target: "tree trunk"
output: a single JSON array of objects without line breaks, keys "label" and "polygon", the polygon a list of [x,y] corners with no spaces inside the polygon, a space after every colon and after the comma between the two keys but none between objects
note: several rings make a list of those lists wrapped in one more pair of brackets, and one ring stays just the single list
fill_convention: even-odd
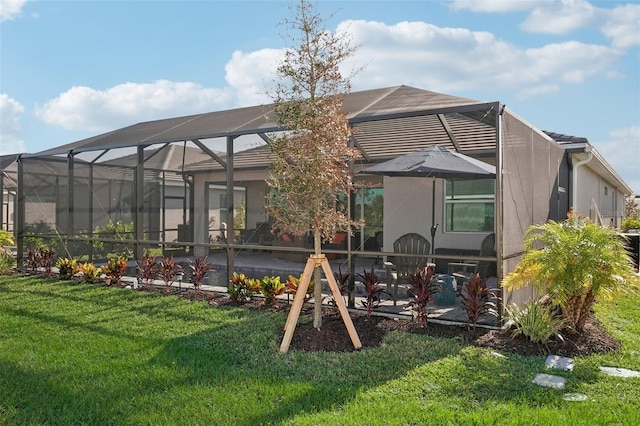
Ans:
[{"label": "tree trunk", "polygon": [[591,287],[588,292],[584,298],[575,327],[577,332],[583,332],[588,316],[595,301],[595,297]]},{"label": "tree trunk", "polygon": [[582,296],[572,296],[567,300],[565,309],[563,307],[563,317],[569,322],[569,326],[575,329],[577,328],[577,324],[579,320],[581,307],[583,304],[583,300]]},{"label": "tree trunk", "polygon": [[[321,268],[316,266],[314,270],[314,277],[313,279],[315,283],[314,292],[314,320],[313,325],[315,329],[320,329],[322,325],[322,295],[321,272]],[[314,252],[317,256],[321,254],[321,235],[319,230],[314,230]]]}]

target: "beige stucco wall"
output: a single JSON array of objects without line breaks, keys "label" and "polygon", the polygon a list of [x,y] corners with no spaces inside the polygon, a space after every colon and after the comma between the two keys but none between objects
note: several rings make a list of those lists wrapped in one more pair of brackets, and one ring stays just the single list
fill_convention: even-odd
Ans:
[{"label": "beige stucco wall", "polygon": [[[429,178],[384,177],[384,240],[383,251],[393,252],[393,242],[399,237],[408,232],[417,232],[431,241],[430,229],[432,222],[432,186],[433,180]],[[435,248],[442,247],[468,249],[479,249],[483,238],[488,234],[479,233],[444,232],[444,202],[443,189],[444,179],[435,179],[436,193],[435,223],[439,224],[434,243]]]},{"label": "beige stucco wall", "polygon": [[596,221],[597,215],[596,208],[603,220],[603,224],[618,227],[624,214],[624,195],[612,184],[599,175],[585,164],[579,167],[577,171],[577,185],[575,182],[577,201],[575,206],[581,215],[589,216],[591,220]]}]

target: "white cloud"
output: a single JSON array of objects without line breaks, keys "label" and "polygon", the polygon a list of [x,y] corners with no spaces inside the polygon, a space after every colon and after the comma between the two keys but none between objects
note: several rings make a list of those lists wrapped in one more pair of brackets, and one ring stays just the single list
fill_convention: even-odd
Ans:
[{"label": "white cloud", "polygon": [[520,27],[527,32],[551,34],[568,34],[584,28],[590,28],[600,32],[611,41],[613,47],[622,49],[640,45],[640,4],[632,3],[617,6],[612,9],[597,7],[585,0],[533,0],[529,1],[487,0],[455,0],[450,5],[450,9],[456,11],[465,10],[481,13],[501,13],[519,11],[531,11]]},{"label": "white cloud", "polygon": [[596,149],[601,153],[604,158],[616,171],[619,175],[624,176],[624,180],[632,189],[636,194],[640,194],[640,169],[638,166],[638,159],[640,159],[640,126],[634,125],[627,128],[610,131],[608,140],[600,142],[592,142]]},{"label": "white cloud", "polygon": [[611,64],[621,56],[620,52],[606,46],[586,44],[574,41],[564,43],[550,44],[541,48],[527,49],[526,54],[529,66],[534,67],[531,72],[542,78],[558,78],[563,81],[573,83],[581,83],[593,75],[606,72]]},{"label": "white cloud", "polygon": [[0,155],[19,153],[25,152],[25,144],[21,137],[20,118],[25,109],[19,102],[5,94],[0,94]]},{"label": "white cloud", "polygon": [[[337,31],[343,31],[347,28],[355,44],[361,44],[355,55],[346,62],[343,72],[347,74],[365,64],[364,68],[353,80],[354,90],[405,84],[446,93],[459,93],[471,90],[491,89],[499,97],[502,90],[519,93],[519,98],[547,95],[561,90],[562,85],[581,83],[595,75],[610,75],[612,65],[621,55],[620,51],[607,46],[570,42],[551,44],[526,50],[486,32],[476,32],[462,28],[444,28],[421,22],[402,22],[392,25],[369,21],[345,21],[338,26]],[[91,131],[105,131],[142,121],[271,102],[265,92],[274,78],[275,69],[283,54],[282,50],[262,49],[250,52],[235,51],[225,67],[227,86],[222,88],[206,88],[195,83],[160,80],[152,83],[126,83],[102,90],[85,87],[74,87],[36,109],[37,116],[45,122],[68,129]]]},{"label": "white cloud", "polygon": [[403,22],[390,26],[379,22],[363,21],[350,21],[340,24],[339,31],[343,25],[348,25],[354,41],[362,45],[346,65],[367,64],[354,80],[354,86],[377,87],[401,84],[412,85],[447,93],[491,88],[496,91],[505,90],[523,91],[520,96],[550,93],[559,88],[561,83],[580,83],[592,76],[609,72],[611,64],[619,58],[622,53],[610,47],[573,42],[550,44],[538,48],[524,49],[500,39],[487,32],[476,32],[461,28],[442,28],[422,22]]},{"label": "white cloud", "polygon": [[11,20],[20,15],[21,11],[23,7],[29,0],[0,0],[0,22]]},{"label": "white cloud", "polygon": [[521,26],[525,30],[530,32],[554,34],[566,34],[584,27],[589,27],[595,24],[600,11],[589,3],[582,0],[563,0],[559,2],[545,2],[535,8]]},{"label": "white cloud", "polygon": [[55,98],[36,108],[36,115],[45,122],[71,130],[100,131],[108,130],[142,121],[199,113],[228,108],[230,96],[228,90],[205,88],[198,84],[189,82],[175,82],[159,80],[152,83],[130,83],[121,84],[105,90],[98,90],[87,87],[73,87]]},{"label": "white cloud", "polygon": [[275,73],[278,63],[283,59],[283,49],[262,49],[257,51],[246,53],[239,51],[234,51],[231,60],[225,65],[226,75],[225,80],[235,91],[240,104],[245,105],[257,105],[272,102],[266,92],[272,85],[272,83],[276,77]]},{"label": "white cloud", "polygon": [[521,100],[533,97],[538,96],[556,93],[560,88],[556,85],[538,85],[540,86],[535,86],[519,91],[517,98]]},{"label": "white cloud", "polygon": [[640,4],[620,6],[615,8],[606,14],[607,19],[602,26],[601,30],[605,36],[611,39],[614,47],[623,48],[628,48],[635,45],[640,45]]},{"label": "white cloud", "polygon": [[517,1],[511,0],[454,0],[449,7],[453,10],[468,10],[474,12],[482,12],[486,13],[501,12],[508,12],[524,10],[529,10],[542,3],[549,0],[521,0]]}]

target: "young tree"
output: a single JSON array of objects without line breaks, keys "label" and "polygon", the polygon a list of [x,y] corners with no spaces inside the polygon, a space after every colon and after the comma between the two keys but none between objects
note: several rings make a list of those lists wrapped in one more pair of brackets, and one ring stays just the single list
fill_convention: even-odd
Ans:
[{"label": "young tree", "polygon": [[[332,239],[338,230],[350,231],[355,224],[346,213],[335,208],[340,194],[349,194],[352,188],[352,182],[349,164],[359,156],[359,151],[350,146],[349,142],[353,131],[342,108],[343,95],[350,91],[350,79],[341,74],[339,65],[356,51],[347,33],[331,33],[323,27],[325,22],[311,3],[305,0],[301,0],[292,13],[294,17],[284,22],[291,31],[288,40],[298,47],[286,49],[284,58],[278,67],[274,91],[270,94],[274,102],[278,123],[289,131],[271,136],[268,147],[274,158],[271,168],[272,176],[268,183],[274,190],[268,210],[274,221],[274,226],[278,231],[300,236],[313,232],[315,254],[321,254],[321,243]],[[316,285],[314,293],[314,327],[320,328],[322,322],[321,309],[321,285]],[[316,268],[314,281],[320,283],[320,270]]]}]

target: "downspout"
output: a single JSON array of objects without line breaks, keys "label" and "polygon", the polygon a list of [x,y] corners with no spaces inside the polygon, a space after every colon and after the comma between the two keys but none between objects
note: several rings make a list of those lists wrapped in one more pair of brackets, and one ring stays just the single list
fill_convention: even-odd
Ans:
[{"label": "downspout", "polygon": [[577,208],[577,172],[579,167],[590,162],[593,157],[591,150],[591,146],[585,148],[585,152],[587,153],[587,158],[579,161],[572,165],[572,176],[571,187],[572,203],[571,207],[575,209]]}]

